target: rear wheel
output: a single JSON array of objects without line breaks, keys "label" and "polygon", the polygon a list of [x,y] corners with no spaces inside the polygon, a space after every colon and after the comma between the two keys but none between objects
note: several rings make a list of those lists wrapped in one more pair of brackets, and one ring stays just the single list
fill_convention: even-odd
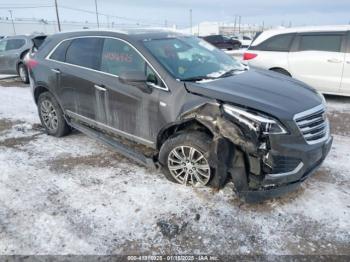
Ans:
[{"label": "rear wheel", "polygon": [[24,65],[26,64],[21,63],[20,65],[19,63],[18,69],[18,73],[22,81],[23,82],[27,84],[28,82],[29,84],[29,79],[28,70],[26,66]]},{"label": "rear wheel", "polygon": [[47,134],[58,137],[66,136],[71,130],[66,121],[64,117],[63,112],[60,106],[55,98],[50,92],[45,92],[39,95],[38,102],[38,106],[39,116],[42,124],[46,130]]},{"label": "rear wheel", "polygon": [[192,132],[188,133],[183,133],[169,139],[163,144],[160,151],[159,160],[163,167],[164,174],[169,180],[173,182],[196,187],[201,187],[209,185],[214,173],[210,166],[208,161],[209,153],[210,137],[204,133],[196,132]]}]

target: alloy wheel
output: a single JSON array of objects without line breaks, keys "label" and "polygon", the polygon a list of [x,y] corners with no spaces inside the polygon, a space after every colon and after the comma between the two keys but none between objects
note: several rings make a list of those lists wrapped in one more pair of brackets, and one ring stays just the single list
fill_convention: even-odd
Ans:
[{"label": "alloy wheel", "polygon": [[41,103],[40,108],[42,119],[46,127],[51,131],[56,131],[58,127],[58,119],[56,111],[51,101],[47,100],[43,100]]},{"label": "alloy wheel", "polygon": [[182,184],[187,185],[191,185],[196,187],[201,186],[205,186],[209,182],[210,178],[210,167],[206,158],[200,151],[193,147],[189,146],[178,146],[171,151],[168,156],[168,168],[171,174],[175,180]]}]

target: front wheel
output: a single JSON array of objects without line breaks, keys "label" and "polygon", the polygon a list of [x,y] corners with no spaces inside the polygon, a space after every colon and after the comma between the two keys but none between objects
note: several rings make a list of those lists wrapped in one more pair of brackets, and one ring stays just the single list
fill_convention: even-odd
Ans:
[{"label": "front wheel", "polygon": [[172,182],[198,187],[208,186],[214,175],[212,168],[210,167],[208,159],[209,155],[210,138],[207,134],[198,132],[191,132],[189,133],[183,133],[169,139],[162,145],[159,156],[159,160],[162,165],[165,176]]}]

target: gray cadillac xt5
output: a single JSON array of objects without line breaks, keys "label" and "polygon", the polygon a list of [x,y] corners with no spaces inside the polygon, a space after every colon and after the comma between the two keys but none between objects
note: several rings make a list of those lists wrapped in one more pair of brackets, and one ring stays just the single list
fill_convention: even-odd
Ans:
[{"label": "gray cadillac xt5", "polygon": [[34,98],[42,124],[49,135],[60,137],[66,135],[74,128],[112,147],[117,151],[144,165],[162,169],[166,177],[173,182],[193,186],[208,186],[221,189],[229,180],[233,182],[237,194],[248,202],[258,201],[281,195],[294,189],[320,166],[331,148],[332,142],[324,97],[308,86],[294,79],[269,71],[250,69],[201,39],[168,31],[132,29],[123,31],[91,30],[55,34],[47,38],[36,53],[31,53],[27,62]]}]

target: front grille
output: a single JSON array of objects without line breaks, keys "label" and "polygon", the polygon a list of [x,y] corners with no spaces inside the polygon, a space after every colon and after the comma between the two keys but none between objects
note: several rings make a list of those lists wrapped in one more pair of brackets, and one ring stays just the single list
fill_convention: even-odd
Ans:
[{"label": "front grille", "polygon": [[306,111],[296,115],[294,118],[299,129],[307,143],[312,144],[317,143],[323,140],[328,137],[329,131],[329,124],[326,115],[325,107],[322,105]]}]

